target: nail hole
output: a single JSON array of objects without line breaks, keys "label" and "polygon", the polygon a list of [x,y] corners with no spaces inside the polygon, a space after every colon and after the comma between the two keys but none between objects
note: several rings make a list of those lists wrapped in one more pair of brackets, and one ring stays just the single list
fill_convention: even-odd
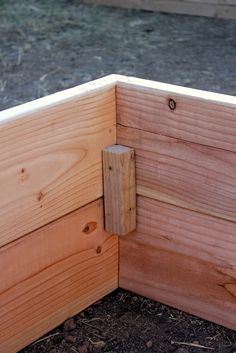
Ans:
[{"label": "nail hole", "polygon": [[37,200],[40,201],[42,200],[44,196],[42,192],[40,191],[37,196]]},{"label": "nail hole", "polygon": [[112,170],[112,166],[109,166],[109,170]]},{"label": "nail hole", "polygon": [[169,104],[169,108],[172,110],[175,110],[176,108],[176,103],[171,97],[169,100],[168,106]]},{"label": "nail hole", "polygon": [[19,173],[21,181],[23,182],[27,180],[29,176],[27,172],[26,167],[25,169],[24,167],[20,169]]},{"label": "nail hole", "polygon": [[102,250],[102,247],[100,246],[98,246],[96,250],[97,254],[100,254]]}]

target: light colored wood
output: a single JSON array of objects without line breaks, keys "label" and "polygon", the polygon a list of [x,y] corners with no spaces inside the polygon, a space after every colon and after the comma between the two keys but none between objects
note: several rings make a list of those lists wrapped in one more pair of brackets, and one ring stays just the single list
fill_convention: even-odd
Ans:
[{"label": "light colored wood", "polygon": [[[183,140],[236,152],[236,97],[207,92],[139,79],[120,77],[117,86],[117,122],[122,125],[139,129]],[[169,100],[172,99],[176,102],[176,109],[172,111],[169,107]]]},{"label": "light colored wood", "polygon": [[14,353],[78,312],[82,310],[118,287],[118,239],[103,230],[103,211],[102,200],[98,200],[44,227],[5,246],[0,249],[0,310],[1,314],[0,329],[0,353]]},{"label": "light colored wood", "polygon": [[123,288],[153,299],[190,313],[215,322],[235,330],[236,324],[236,224],[173,206],[154,200],[138,196],[137,211],[137,230],[126,237],[120,237],[119,242],[120,246],[119,271],[119,286]]},{"label": "light colored wood", "polygon": [[16,239],[102,196],[103,191],[102,182],[102,163],[101,152],[103,148],[116,142],[116,109],[115,95],[116,75],[106,78],[19,106],[0,113],[0,190],[1,194],[0,203],[0,246]]},{"label": "light colored wood", "polygon": [[136,174],[137,192],[138,194],[196,211],[226,219],[236,222],[236,153],[194,143],[184,141],[137,129],[117,126],[117,139],[118,143],[134,148],[136,155]]},{"label": "light colored wood", "polygon": [[[102,196],[102,149],[117,142],[135,148],[137,155],[137,192],[148,197],[138,196],[138,229],[129,235],[120,238],[120,286],[232,328],[236,330],[236,223],[235,211],[236,119],[236,98],[120,76],[112,76],[87,85],[44,98],[0,113],[0,181],[1,189],[0,212],[0,352],[13,353],[113,290],[118,287],[118,237],[104,231],[104,212],[101,199],[79,209],[74,210]],[[112,187],[110,174],[103,184],[111,189],[107,204],[115,203],[113,224],[130,225],[128,230],[111,232],[124,234],[133,229],[135,214],[135,192],[129,197],[130,188],[134,192],[134,167],[127,174],[127,168],[132,164],[131,153],[127,159],[112,155],[108,167],[109,173],[114,171],[116,186]],[[128,221],[121,218],[119,204],[127,206],[131,200],[131,215],[127,212]],[[114,147],[123,150],[128,148]]]},{"label": "light colored wood", "polygon": [[136,197],[135,174],[135,157],[133,149],[118,145],[107,147],[103,150],[103,164],[104,186],[105,221],[105,229],[109,232],[119,235],[125,235],[132,231],[136,228]]},{"label": "light colored wood", "polygon": [[167,12],[181,14],[206,16],[222,18],[231,19],[236,19],[236,1],[234,0],[225,1],[225,0],[166,0],[82,0],[86,3],[97,3],[95,4],[114,6],[129,8],[140,9],[151,11]]}]

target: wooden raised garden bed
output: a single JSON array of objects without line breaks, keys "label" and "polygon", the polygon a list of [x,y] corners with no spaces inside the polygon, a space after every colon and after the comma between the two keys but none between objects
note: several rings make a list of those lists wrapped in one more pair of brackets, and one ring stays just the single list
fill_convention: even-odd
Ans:
[{"label": "wooden raised garden bed", "polygon": [[[0,352],[7,353],[15,352],[112,291],[119,286],[236,330],[236,97],[227,96],[138,79],[113,75],[108,77],[7,110],[0,113],[0,185],[1,189],[0,210],[0,310],[1,314],[0,331]],[[132,148],[117,147],[107,148],[115,144]],[[105,189],[105,210],[102,203]],[[104,215],[107,231],[104,229]]]}]

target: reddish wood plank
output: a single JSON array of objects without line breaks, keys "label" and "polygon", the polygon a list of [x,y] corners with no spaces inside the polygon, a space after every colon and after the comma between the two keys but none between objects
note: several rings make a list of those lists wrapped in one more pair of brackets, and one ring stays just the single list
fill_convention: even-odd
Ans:
[{"label": "reddish wood plank", "polygon": [[[196,90],[160,83],[140,79],[120,77],[117,86],[117,122],[125,126],[136,128],[155,133],[187,141],[219,148],[236,152],[236,97],[233,97]],[[170,110],[169,103],[170,99],[174,100],[176,104],[176,109]]]},{"label": "reddish wood plank", "polygon": [[118,244],[117,237],[105,232],[103,226],[103,210],[102,201],[99,200],[72,213],[40,229],[5,246],[0,249],[0,269],[1,273],[0,292],[0,310],[1,314],[0,329],[0,352],[12,353],[17,351],[61,323],[69,317],[82,310],[113,290],[118,287]]},{"label": "reddish wood plank", "polygon": [[138,196],[137,230],[129,235],[120,239],[120,266],[119,283],[121,287],[162,302],[203,318],[236,330],[236,224],[173,206],[154,200]]},{"label": "reddish wood plank", "polygon": [[183,207],[230,220],[236,221],[236,153],[180,140],[136,129],[118,126],[117,131],[117,139],[118,143],[134,148],[136,155],[136,164],[137,192],[138,194]]}]

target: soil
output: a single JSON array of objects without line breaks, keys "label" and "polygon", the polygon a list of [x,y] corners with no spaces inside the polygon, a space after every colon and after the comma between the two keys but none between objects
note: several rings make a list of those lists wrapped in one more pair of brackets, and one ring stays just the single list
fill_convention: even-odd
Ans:
[{"label": "soil", "polygon": [[[0,0],[0,110],[113,73],[135,76],[207,90],[236,95],[236,21],[214,19],[137,11],[82,4],[80,0]],[[118,289],[113,293],[76,316],[20,352],[22,353],[101,353],[144,353],[148,352],[165,353],[202,353],[207,351],[217,353],[236,353],[236,332],[189,315],[148,299]]]},{"label": "soil", "polygon": [[42,353],[46,352],[55,353],[154,353],[167,353],[171,352],[180,353],[204,353],[208,352],[221,353],[236,353],[236,333],[233,331],[184,313],[148,299],[130,293],[119,289],[71,319],[67,320],[64,324],[27,348],[21,351],[21,353]]}]

